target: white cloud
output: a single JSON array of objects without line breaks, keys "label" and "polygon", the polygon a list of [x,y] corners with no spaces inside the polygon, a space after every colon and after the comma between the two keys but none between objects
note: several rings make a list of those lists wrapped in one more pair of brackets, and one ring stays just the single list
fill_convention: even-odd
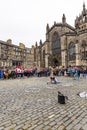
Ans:
[{"label": "white cloud", "polygon": [[[67,23],[68,23],[73,26],[74,26],[74,21],[77,15],[79,15],[81,12],[83,8],[83,0],[72,0],[74,1],[68,0],[0,0],[0,40],[6,41],[8,38],[12,39],[13,43],[18,45],[20,43],[18,42],[23,42],[26,46],[31,47],[36,41],[39,42],[41,38],[43,42],[44,40],[45,42],[46,25],[48,22],[51,27],[54,23],[54,21],[59,22],[61,22],[63,12],[64,14],[65,12]],[[87,6],[87,1],[85,3]]]}]

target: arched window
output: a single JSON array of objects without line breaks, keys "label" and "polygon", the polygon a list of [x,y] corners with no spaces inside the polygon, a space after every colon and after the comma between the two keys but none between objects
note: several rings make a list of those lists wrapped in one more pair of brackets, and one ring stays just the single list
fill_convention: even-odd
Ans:
[{"label": "arched window", "polygon": [[75,44],[72,42],[71,42],[68,47],[68,56],[70,61],[77,59],[76,58],[76,51]]},{"label": "arched window", "polygon": [[45,59],[45,50],[43,50],[43,59]]},{"label": "arched window", "polygon": [[85,40],[83,40],[81,46],[81,59],[86,60],[87,60],[87,44]]},{"label": "arched window", "polygon": [[55,31],[52,37],[52,47],[51,45],[52,49],[52,53],[54,54],[57,54],[61,52],[61,47],[59,34],[56,32]]}]

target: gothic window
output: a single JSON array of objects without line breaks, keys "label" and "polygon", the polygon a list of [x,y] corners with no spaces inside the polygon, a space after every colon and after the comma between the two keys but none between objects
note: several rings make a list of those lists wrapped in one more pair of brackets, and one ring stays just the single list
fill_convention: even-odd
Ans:
[{"label": "gothic window", "polygon": [[54,32],[52,39],[52,53],[55,54],[62,52],[61,51],[61,47],[59,34],[56,32]]},{"label": "gothic window", "polygon": [[87,61],[87,44],[85,40],[83,42],[82,40],[81,49],[81,59],[85,60],[86,59]]},{"label": "gothic window", "polygon": [[71,61],[76,59],[76,52],[75,45],[72,41],[69,45],[68,50],[68,54],[70,62]]},{"label": "gothic window", "polygon": [[43,50],[43,59],[45,59],[45,50]]}]

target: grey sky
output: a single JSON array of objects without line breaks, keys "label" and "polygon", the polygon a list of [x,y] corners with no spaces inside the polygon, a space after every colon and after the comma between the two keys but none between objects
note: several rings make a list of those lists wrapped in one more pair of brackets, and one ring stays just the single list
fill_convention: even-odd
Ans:
[{"label": "grey sky", "polygon": [[85,0],[0,0],[0,40],[7,41],[8,39],[12,39],[13,43],[14,44],[19,45],[20,42],[24,43],[27,47],[31,47],[37,41],[38,44],[41,38],[43,42],[44,41],[45,41],[46,26],[47,24],[48,22],[50,27],[54,24],[54,21],[59,22],[61,22],[63,12],[64,14],[65,12],[67,23],[73,26],[74,26],[74,21],[75,19],[81,12],[83,8],[83,3],[84,1],[87,9],[87,1]]}]

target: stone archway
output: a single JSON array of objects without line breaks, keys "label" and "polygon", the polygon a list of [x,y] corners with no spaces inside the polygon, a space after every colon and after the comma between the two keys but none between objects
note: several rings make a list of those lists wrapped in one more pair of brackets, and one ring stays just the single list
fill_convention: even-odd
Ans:
[{"label": "stone archway", "polygon": [[55,66],[53,67],[57,66],[60,66],[61,64],[61,58],[57,57],[49,56],[48,61],[48,66]]},{"label": "stone archway", "polygon": [[53,66],[59,66],[59,61],[55,58],[53,58],[52,61]]}]

